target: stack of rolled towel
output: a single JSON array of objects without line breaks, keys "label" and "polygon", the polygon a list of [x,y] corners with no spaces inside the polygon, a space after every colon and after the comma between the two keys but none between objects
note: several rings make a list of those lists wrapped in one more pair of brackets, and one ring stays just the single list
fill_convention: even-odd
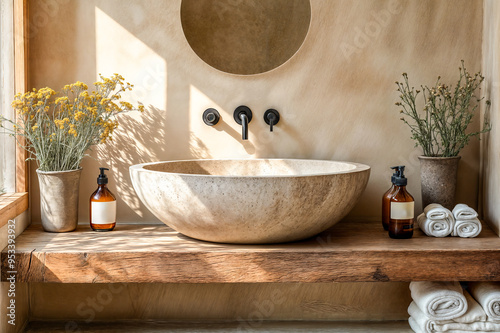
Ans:
[{"label": "stack of rolled towel", "polygon": [[477,213],[474,209],[465,204],[457,204],[452,212],[439,204],[431,204],[426,206],[423,213],[417,217],[417,222],[421,230],[428,236],[441,237],[445,237],[449,235],[470,238],[478,236],[482,230],[482,226]]},{"label": "stack of rolled towel", "polygon": [[468,237],[476,237],[482,231],[482,226],[477,213],[475,210],[464,204],[459,204],[455,206],[452,212],[455,218],[455,224],[451,236]]},{"label": "stack of rolled towel", "polygon": [[413,301],[408,308],[410,327],[417,333],[430,333],[439,332],[458,333],[481,332],[500,332],[500,283],[484,282],[470,283],[468,287],[470,293],[462,288],[459,282],[429,282],[411,282],[410,288]]}]

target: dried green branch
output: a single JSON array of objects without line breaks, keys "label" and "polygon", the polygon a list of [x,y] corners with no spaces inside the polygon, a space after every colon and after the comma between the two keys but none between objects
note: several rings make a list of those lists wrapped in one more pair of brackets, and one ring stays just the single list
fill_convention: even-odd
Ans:
[{"label": "dried green branch", "polygon": [[[462,64],[459,68],[460,75],[455,88],[442,83],[439,76],[434,87],[421,86],[424,101],[423,112],[417,111],[417,98],[420,92],[409,85],[408,74],[403,73],[403,82],[396,82],[397,90],[400,94],[401,101],[395,104],[403,108],[399,111],[404,116],[400,119],[410,127],[411,138],[416,141],[416,146],[422,147],[425,156],[446,157],[457,156],[460,152],[469,142],[472,137],[476,137],[491,130],[491,125],[486,117],[483,125],[483,129],[477,132],[467,133],[467,128],[472,121],[479,102],[483,100],[475,95],[484,79],[479,71],[473,76],[468,73],[462,59]],[[490,103],[486,100],[488,108]]]}]

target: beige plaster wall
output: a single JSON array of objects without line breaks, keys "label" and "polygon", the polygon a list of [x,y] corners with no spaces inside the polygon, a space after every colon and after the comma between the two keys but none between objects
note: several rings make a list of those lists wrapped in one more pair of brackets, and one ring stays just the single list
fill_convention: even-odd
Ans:
[{"label": "beige plaster wall", "polygon": [[[119,72],[136,85],[136,91],[127,97],[131,100],[140,100],[151,107],[145,114],[132,114],[121,118],[121,126],[112,143],[99,147],[85,160],[80,193],[80,220],[88,222],[88,198],[94,189],[99,166],[110,166],[110,187],[118,197],[118,221],[157,221],[136,198],[127,170],[131,164],[163,160],[220,157],[285,157],[342,160],[366,163],[372,167],[372,175],[366,191],[350,218],[379,218],[381,194],[389,187],[390,165],[407,164],[410,191],[420,203],[418,150],[414,148],[408,129],[399,119],[395,82],[405,70],[415,83],[433,84],[438,74],[446,80],[456,80],[460,59],[464,59],[470,71],[481,70],[482,1],[478,0],[414,1],[379,0],[315,0],[311,2],[312,19],[309,33],[301,49],[291,60],[276,70],[261,75],[241,76],[223,73],[208,66],[192,51],[184,37],[180,21],[180,0],[158,1],[122,1],[43,0],[31,2],[30,75],[31,85],[35,87],[49,86],[59,88],[66,83],[79,80],[92,84],[100,73],[107,75]],[[479,144],[476,139],[463,151],[459,177],[458,200],[476,207],[478,184]],[[248,105],[256,115],[250,126],[250,140],[242,143],[240,126],[232,120],[232,111],[240,104]],[[274,133],[270,133],[262,118],[264,110],[271,107],[281,111],[282,119]],[[222,115],[222,123],[214,128],[202,124],[201,115],[207,107],[216,107]],[[32,168],[34,222],[39,220],[36,176]]]},{"label": "beige plaster wall", "polygon": [[483,63],[484,73],[486,77],[486,90],[487,98],[491,100],[491,106],[488,112],[483,107],[483,116],[489,116],[492,124],[492,130],[489,134],[484,136],[482,143],[482,149],[484,158],[483,173],[484,182],[483,187],[484,217],[495,230],[498,234],[500,231],[500,125],[500,2],[492,0],[485,0],[484,5],[483,50]]},{"label": "beige plaster wall", "polygon": [[[92,83],[100,72],[106,76],[118,71],[136,85],[136,91],[127,97],[131,100],[140,100],[151,107],[143,114],[131,114],[121,119],[121,126],[112,143],[96,148],[92,154],[95,159],[85,159],[80,194],[80,221],[88,222],[88,197],[93,192],[99,165],[111,168],[110,188],[118,197],[118,221],[156,221],[135,196],[128,175],[128,165],[145,162],[176,159],[237,157],[278,157],[344,160],[365,163],[372,167],[372,175],[366,191],[350,215],[350,219],[378,219],[380,212],[380,196],[389,187],[390,165],[407,164],[410,191],[420,204],[418,150],[414,148],[407,129],[399,119],[394,81],[405,71],[415,83],[433,84],[438,74],[446,80],[455,80],[460,59],[464,59],[469,69],[476,72],[481,66],[482,0],[407,1],[385,0],[311,0],[311,27],[303,46],[292,59],[279,68],[265,74],[246,76],[225,74],[206,65],[190,48],[183,35],[180,20],[180,0],[159,1],[89,0],[38,0],[30,2],[30,81],[34,87],[50,86],[56,88],[77,80]],[[269,299],[273,289],[288,290],[290,286],[272,285],[241,285],[175,285],[170,286],[142,285],[128,286],[124,296],[117,296],[114,305],[102,307],[98,318],[196,318],[196,309],[204,309],[199,316],[209,318],[246,318],[253,312],[252,299]],[[279,306],[273,316],[284,319],[318,318],[331,319],[406,319],[405,308],[409,302],[407,284],[311,284],[290,297],[290,305]],[[32,316],[44,319],[57,318],[80,319],[76,307],[89,296],[111,286],[36,285],[31,292]],[[458,201],[477,207],[479,166],[479,142],[473,141],[463,152],[459,174]],[[242,143],[240,129],[232,119],[232,111],[240,104],[248,105],[256,115],[250,126],[250,140]],[[222,115],[222,124],[214,128],[203,125],[201,114],[208,107],[216,107]],[[271,134],[262,119],[263,112],[272,107],[280,111],[283,119]],[[39,219],[36,176],[32,167],[33,217],[35,222]],[[231,295],[247,295],[232,304]],[[176,297],[175,308],[168,304],[170,295]],[[57,301],[70,300],[70,306]]]}]

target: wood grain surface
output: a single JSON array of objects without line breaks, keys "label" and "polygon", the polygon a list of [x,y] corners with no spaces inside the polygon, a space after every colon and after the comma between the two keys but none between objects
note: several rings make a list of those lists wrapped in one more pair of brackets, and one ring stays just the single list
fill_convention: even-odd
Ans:
[{"label": "wood grain surface", "polygon": [[[480,236],[472,239],[456,238],[430,238],[418,231],[411,240],[391,240],[377,222],[342,222],[331,229],[311,239],[305,241],[278,245],[233,245],[209,243],[188,238],[163,225],[118,225],[115,231],[106,233],[95,233],[82,224],[74,233],[44,233],[39,225],[30,226],[16,241],[16,261],[17,281],[24,282],[99,283],[117,282],[208,283],[275,282],[349,282],[433,280],[500,280],[500,239],[486,225]],[[7,278],[7,254],[5,249],[2,253],[2,282]]]},{"label": "wood grain surface", "polygon": [[29,197],[27,192],[20,192],[18,193],[7,193],[0,196],[0,227],[5,226],[9,220],[14,218],[19,215],[23,212],[27,210],[29,206]]},{"label": "wood grain surface", "polygon": [[[347,332],[354,333],[408,333],[413,332],[406,321],[384,322],[301,322],[286,321],[282,322],[264,322],[248,323],[248,327],[241,327],[241,323],[236,322],[222,323],[177,323],[155,322],[122,322],[114,323],[106,322],[88,324],[82,323],[72,323],[78,327],[78,332],[87,333],[93,333],[97,332],[102,333],[115,332],[154,333],[182,332],[197,333],[212,333],[241,332],[264,332],[269,333],[280,332],[297,333],[301,332],[308,333],[343,333]],[[31,333],[58,332],[68,332],[67,328],[68,322],[33,322],[28,327],[25,332]]]},{"label": "wood grain surface", "polygon": [[[246,322],[259,320],[274,321],[390,321],[408,319],[407,309],[412,300],[407,282],[391,282],[385,283],[371,282],[363,283],[353,282],[349,283],[187,283],[105,283],[83,284],[59,283],[29,283],[30,297],[29,301],[30,319],[34,321],[83,321],[91,319],[95,321],[137,320],[141,321],[152,320],[186,322],[224,322],[237,321]],[[89,303],[89,299],[95,299],[97,305],[95,310]]]},{"label": "wood grain surface", "polygon": [[[28,0],[18,0],[14,2],[14,61],[14,78],[15,82],[14,84],[16,93],[23,93],[29,90],[28,64],[29,38],[28,34],[29,30],[28,25]],[[16,192],[28,192],[29,186],[29,164],[26,160],[29,156],[28,152],[20,146],[25,145],[26,139],[22,136],[18,136],[19,143],[16,147]]]}]

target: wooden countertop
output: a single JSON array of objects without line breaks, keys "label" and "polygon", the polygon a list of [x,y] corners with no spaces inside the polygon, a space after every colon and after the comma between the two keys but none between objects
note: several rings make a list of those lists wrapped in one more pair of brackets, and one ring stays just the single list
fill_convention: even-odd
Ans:
[{"label": "wooden countertop", "polygon": [[482,234],[476,238],[468,239],[452,237],[442,238],[427,237],[418,229],[411,240],[391,240],[378,222],[352,222],[344,221],[310,240],[292,243],[272,245],[225,245],[195,240],[182,235],[163,225],[155,224],[118,224],[114,232],[92,232],[87,225],[80,225],[75,233],[44,233],[39,225],[32,225],[16,239],[16,261],[14,269],[9,268],[7,248],[1,253],[2,271],[1,281],[6,281],[10,271],[15,270],[17,282],[103,283],[114,282],[206,283],[271,282],[318,282],[444,280],[474,281],[491,280],[500,281],[500,239],[484,222]]}]

